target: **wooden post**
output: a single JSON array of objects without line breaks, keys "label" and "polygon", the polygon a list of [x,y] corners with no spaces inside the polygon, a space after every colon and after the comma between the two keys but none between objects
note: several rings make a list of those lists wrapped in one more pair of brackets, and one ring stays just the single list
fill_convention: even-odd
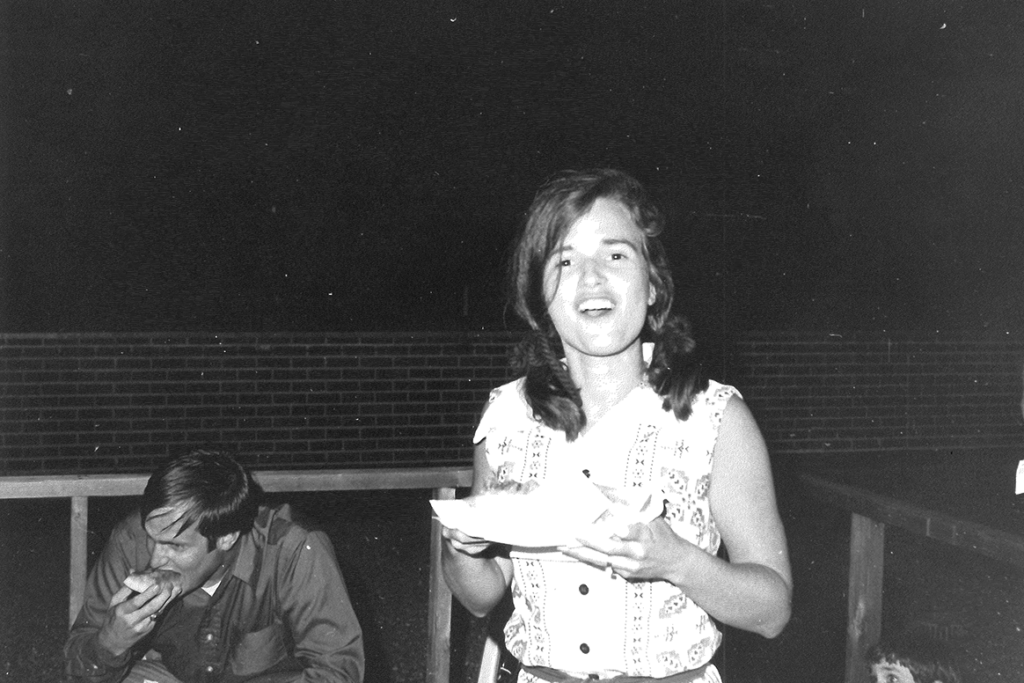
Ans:
[{"label": "wooden post", "polygon": [[69,606],[69,625],[74,623],[83,604],[88,568],[87,545],[88,521],[88,496],[71,496],[70,528]]},{"label": "wooden post", "polygon": [[[444,579],[441,568],[442,539],[440,522],[434,518],[431,523],[430,562],[428,609],[429,618],[427,633],[428,656],[426,678],[426,683],[449,683],[450,675],[450,654],[452,595]],[[434,490],[434,498],[448,500],[455,498],[455,488],[439,488]]]},{"label": "wooden post", "polygon": [[885,525],[853,512],[851,523],[847,650],[845,682],[850,683],[868,683],[865,660],[866,649],[878,641],[881,634],[881,616]]}]

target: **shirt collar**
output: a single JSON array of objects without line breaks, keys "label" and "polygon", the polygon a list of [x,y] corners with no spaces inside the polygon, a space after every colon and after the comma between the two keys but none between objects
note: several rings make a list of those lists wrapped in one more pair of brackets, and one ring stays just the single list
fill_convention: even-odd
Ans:
[{"label": "shirt collar", "polygon": [[261,507],[256,519],[252,530],[238,539],[239,548],[231,571],[231,575],[251,585],[255,585],[259,575],[261,550],[255,541],[255,536],[267,527],[269,516],[269,508]]}]

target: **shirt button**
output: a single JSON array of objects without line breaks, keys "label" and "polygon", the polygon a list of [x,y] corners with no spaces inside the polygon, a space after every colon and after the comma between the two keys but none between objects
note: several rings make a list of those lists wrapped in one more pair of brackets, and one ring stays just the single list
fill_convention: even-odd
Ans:
[{"label": "shirt button", "polygon": [[589,592],[589,587],[585,584],[581,584],[579,587],[579,592],[583,595],[587,595]]},{"label": "shirt button", "polygon": [[212,633],[207,633],[205,637],[205,640],[208,641],[212,641],[214,638],[214,634]]},{"label": "shirt button", "polygon": [[587,643],[582,643],[580,646],[580,651],[584,654],[588,654],[590,650],[590,648]]},{"label": "shirt button", "polygon": [[214,667],[212,665],[208,665],[204,668],[207,673],[211,673],[214,671]]},{"label": "shirt button", "polygon": [[591,474],[589,470],[590,469],[583,469],[582,472],[587,478],[590,478]]}]

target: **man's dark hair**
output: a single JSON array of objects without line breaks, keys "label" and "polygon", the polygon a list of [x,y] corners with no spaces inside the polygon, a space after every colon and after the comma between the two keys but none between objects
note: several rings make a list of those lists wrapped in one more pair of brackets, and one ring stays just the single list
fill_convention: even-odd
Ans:
[{"label": "man's dark hair", "polygon": [[185,509],[181,518],[183,531],[194,526],[200,534],[207,538],[211,549],[217,538],[237,531],[243,536],[251,530],[262,498],[263,492],[250,473],[232,457],[219,451],[197,449],[166,462],[151,475],[143,494],[140,509],[143,522],[156,509],[184,503]]},{"label": "man's dark hair", "polygon": [[918,633],[902,634],[895,639],[878,643],[866,652],[866,662],[869,668],[876,663],[902,664],[907,667],[916,683],[934,683],[938,681],[945,683],[961,683],[962,679],[954,657],[947,646],[933,639]]}]

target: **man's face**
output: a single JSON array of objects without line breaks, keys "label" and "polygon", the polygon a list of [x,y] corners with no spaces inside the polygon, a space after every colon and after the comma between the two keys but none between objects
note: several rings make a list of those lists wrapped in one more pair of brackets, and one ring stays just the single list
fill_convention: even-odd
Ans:
[{"label": "man's face", "polygon": [[909,669],[903,664],[888,662],[880,662],[872,664],[871,671],[871,683],[916,683]]},{"label": "man's face", "polygon": [[217,538],[214,549],[210,551],[207,539],[194,526],[182,531],[181,519],[186,507],[183,503],[174,506],[155,509],[146,519],[144,527],[151,556],[148,568],[170,570],[182,575],[182,595],[188,594],[212,580],[220,578],[220,572],[229,551],[237,538],[237,534]]}]

